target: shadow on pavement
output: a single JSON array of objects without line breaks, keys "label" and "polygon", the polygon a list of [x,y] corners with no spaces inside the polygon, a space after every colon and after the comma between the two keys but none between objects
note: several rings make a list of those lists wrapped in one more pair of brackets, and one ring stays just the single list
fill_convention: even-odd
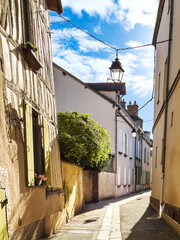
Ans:
[{"label": "shadow on pavement", "polygon": [[[133,208],[132,203],[128,203],[130,204],[125,204],[126,206],[121,205],[121,211],[123,211],[121,218],[121,230],[122,232],[123,240],[179,240],[180,238],[156,213],[152,208],[151,206],[148,206],[141,218],[140,218],[138,222],[137,220],[139,216],[142,212],[140,213],[141,209],[138,210],[137,205]],[[130,208],[132,212],[132,214],[126,214],[129,213],[125,208]],[[140,204],[138,208],[141,208]]]}]

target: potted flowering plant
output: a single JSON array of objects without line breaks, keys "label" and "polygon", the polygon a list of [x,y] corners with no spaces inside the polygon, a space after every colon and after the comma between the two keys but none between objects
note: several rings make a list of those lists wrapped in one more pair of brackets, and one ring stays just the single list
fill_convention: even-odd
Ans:
[{"label": "potted flowering plant", "polygon": [[36,185],[38,185],[39,186],[44,184],[47,179],[43,174],[38,174],[40,175],[36,174],[35,175],[35,181]]}]

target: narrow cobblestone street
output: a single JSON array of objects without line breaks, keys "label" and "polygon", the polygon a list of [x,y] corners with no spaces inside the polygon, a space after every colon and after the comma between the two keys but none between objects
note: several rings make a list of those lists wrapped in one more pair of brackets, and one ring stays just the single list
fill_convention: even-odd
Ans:
[{"label": "narrow cobblestone street", "polygon": [[48,238],[44,238],[44,240],[50,239],[55,240],[77,240],[75,239],[84,240],[126,240],[165,240],[169,239],[172,240],[176,240],[180,239],[166,224],[163,220],[159,218],[152,208],[149,206],[149,202],[150,192],[143,192],[145,193],[134,194],[124,197],[113,199],[101,201],[97,203],[91,204],[87,204],[83,212],[71,219],[69,223],[64,226],[53,235]]}]

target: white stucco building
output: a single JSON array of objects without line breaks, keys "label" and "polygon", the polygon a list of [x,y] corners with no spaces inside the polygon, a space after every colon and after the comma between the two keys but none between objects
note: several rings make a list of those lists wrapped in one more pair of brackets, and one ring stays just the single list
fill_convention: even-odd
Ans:
[{"label": "white stucco building", "polygon": [[111,166],[99,174],[98,179],[98,187],[99,199],[101,199],[120,196],[135,191],[135,169],[136,165],[134,160],[135,156],[135,140],[132,136],[132,128],[140,129],[134,121],[128,115],[121,105],[121,96],[126,94],[125,83],[85,83],[57,65],[54,63],[54,71],[55,91],[57,108],[57,112],[65,112],[76,111],[81,114],[86,113],[90,113],[93,120],[98,121],[101,126],[106,129],[110,137],[111,143],[110,143],[114,157]]}]

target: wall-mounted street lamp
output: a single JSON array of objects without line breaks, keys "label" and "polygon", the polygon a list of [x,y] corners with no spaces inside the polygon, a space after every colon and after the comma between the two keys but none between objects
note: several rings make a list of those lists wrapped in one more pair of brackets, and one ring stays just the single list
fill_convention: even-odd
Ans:
[{"label": "wall-mounted street lamp", "polygon": [[110,70],[110,78],[107,80],[110,80],[116,83],[121,82],[122,82],[122,79],[125,71],[123,69],[120,60],[119,62],[118,54],[118,50],[116,50],[116,57],[114,62],[113,60],[111,67],[109,68]]},{"label": "wall-mounted street lamp", "polygon": [[132,133],[131,131],[133,138],[136,138],[137,134],[136,130],[135,129],[134,127],[132,131]]}]

